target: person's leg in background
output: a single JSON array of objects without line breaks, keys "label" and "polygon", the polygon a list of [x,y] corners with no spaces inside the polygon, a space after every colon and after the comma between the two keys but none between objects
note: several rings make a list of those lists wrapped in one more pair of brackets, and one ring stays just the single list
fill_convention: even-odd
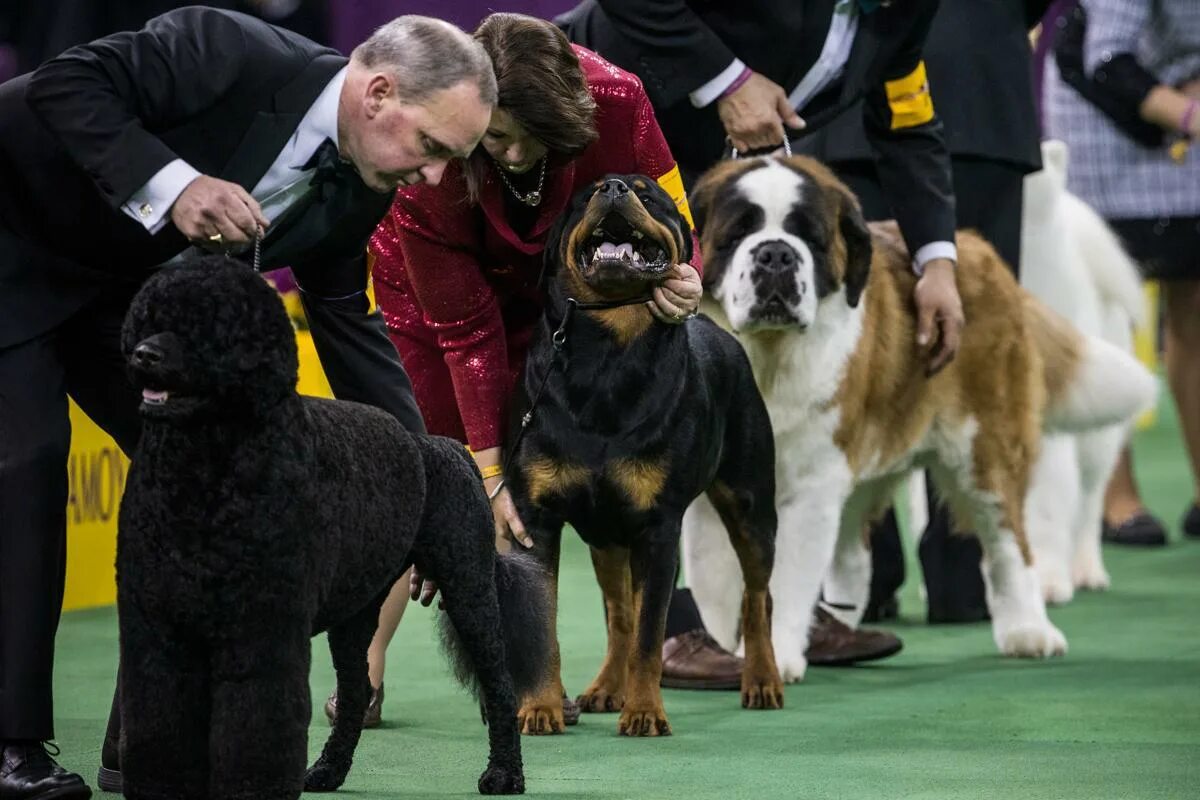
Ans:
[{"label": "person's leg in background", "polygon": [[[1165,280],[1162,285],[1165,315],[1165,363],[1168,380],[1175,403],[1187,452],[1191,463],[1194,493],[1191,507],[1187,510],[1181,524],[1185,535],[1200,539],[1200,279]],[[1197,239],[1200,240],[1200,222],[1197,222]],[[1200,263],[1194,272],[1200,271]]]}]

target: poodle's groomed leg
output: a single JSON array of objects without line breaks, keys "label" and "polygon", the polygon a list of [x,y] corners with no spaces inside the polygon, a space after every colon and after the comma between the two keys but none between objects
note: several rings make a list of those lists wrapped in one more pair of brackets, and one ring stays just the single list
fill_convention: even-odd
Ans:
[{"label": "poodle's groomed leg", "polygon": [[[253,633],[253,637],[238,637],[212,655],[212,721],[210,733],[211,769],[209,780],[211,800],[296,800],[303,790],[307,753],[307,730],[311,715],[311,693],[308,680],[311,661],[310,622],[304,617],[273,617],[270,625],[241,623],[241,627]],[[231,627],[237,627],[241,620],[230,620]],[[355,717],[346,713],[346,719],[362,718],[361,712]]]},{"label": "poodle's groomed leg", "polygon": [[123,731],[120,758],[125,797],[134,800],[187,800],[208,798],[209,746],[209,682],[205,654],[167,643],[167,638],[153,633],[136,605],[121,598],[119,619],[122,663],[120,671],[121,714]]},{"label": "poodle's groomed leg", "polygon": [[352,617],[330,628],[328,638],[333,665],[336,672],[339,712],[330,735],[319,758],[305,776],[305,791],[333,791],[341,786],[351,766],[354,752],[362,732],[362,723],[370,695],[366,654],[376,628],[381,605],[390,590],[386,589],[375,600]]}]

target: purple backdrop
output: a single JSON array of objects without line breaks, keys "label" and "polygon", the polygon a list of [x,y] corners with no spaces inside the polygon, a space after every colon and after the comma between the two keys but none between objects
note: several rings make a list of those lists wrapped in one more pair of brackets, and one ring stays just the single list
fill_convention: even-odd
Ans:
[{"label": "purple backdrop", "polygon": [[508,11],[546,18],[550,18],[571,8],[576,4],[575,0],[474,0],[333,0],[331,26],[332,44],[346,54],[369,35],[376,27],[401,14],[422,14],[446,19],[469,31],[486,15],[495,11]]}]

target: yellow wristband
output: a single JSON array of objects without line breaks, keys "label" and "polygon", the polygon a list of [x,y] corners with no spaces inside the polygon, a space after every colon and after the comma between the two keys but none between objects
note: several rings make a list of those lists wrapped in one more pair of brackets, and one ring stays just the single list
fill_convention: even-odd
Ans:
[{"label": "yellow wristband", "polygon": [[481,468],[481,474],[483,479],[489,479],[501,475],[503,471],[502,465],[497,464]]}]

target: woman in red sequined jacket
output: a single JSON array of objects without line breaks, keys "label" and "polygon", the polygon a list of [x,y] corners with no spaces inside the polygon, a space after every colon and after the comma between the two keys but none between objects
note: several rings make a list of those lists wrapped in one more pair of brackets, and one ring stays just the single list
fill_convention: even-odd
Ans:
[{"label": "woman in red sequined jacket", "polygon": [[[510,395],[523,369],[524,357],[544,300],[539,281],[546,234],[577,189],[608,173],[642,173],[660,181],[690,220],[680,176],[639,80],[581,47],[573,47],[549,22],[511,14],[494,14],[475,33],[494,58],[499,86],[499,104],[481,146],[467,162],[450,166],[440,184],[402,189],[371,241],[375,294],[411,381],[429,432],[459,439],[470,446],[486,476],[498,469]],[[696,308],[701,293],[696,265],[680,265],[678,276],[656,291],[657,315],[664,322],[678,321]],[[496,500],[498,523],[507,500],[503,493]],[[485,479],[489,492],[501,478],[498,474]]]},{"label": "woman in red sequined jacket", "polygon": [[[513,14],[492,14],[475,33],[495,62],[500,101],[479,149],[464,163],[451,163],[439,184],[403,188],[370,242],[375,295],[408,374],[429,432],[459,439],[469,445],[485,478],[485,489],[492,495],[497,537],[530,544],[506,490],[497,492],[509,399],[522,372],[526,352],[544,301],[539,281],[547,233],[577,189],[608,173],[642,173],[659,181],[691,223],[680,175],[639,80],[581,47],[573,47],[557,28],[545,21]],[[673,276],[656,289],[648,311],[665,324],[678,323],[697,309],[701,294],[698,244],[692,264],[677,265]],[[385,649],[403,613],[407,581],[401,580],[386,601],[369,655],[372,696],[366,724],[379,724]],[[331,720],[336,714],[336,695],[325,706]]]}]

